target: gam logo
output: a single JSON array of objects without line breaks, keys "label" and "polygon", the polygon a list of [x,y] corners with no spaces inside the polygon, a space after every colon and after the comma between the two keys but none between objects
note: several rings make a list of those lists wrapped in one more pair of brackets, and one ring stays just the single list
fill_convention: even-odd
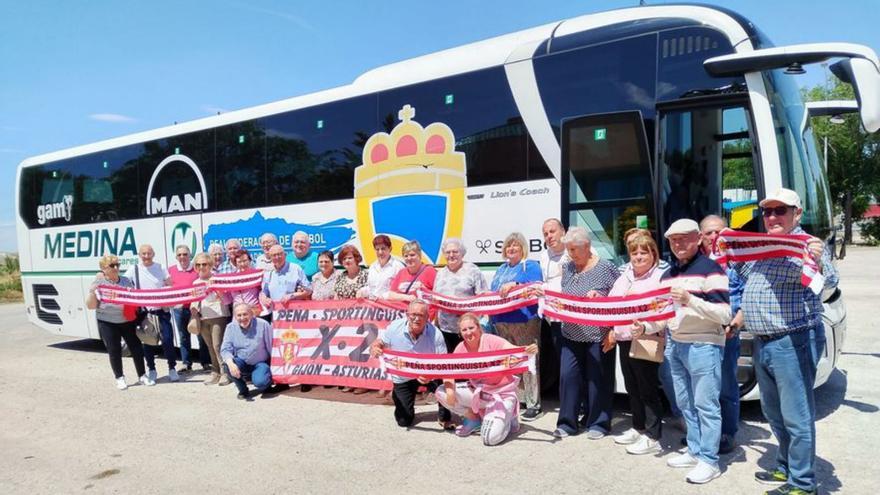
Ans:
[{"label": "gam logo", "polygon": [[[149,182],[146,197],[146,215],[153,215],[184,212],[207,209],[208,203],[205,181],[196,163],[187,156],[180,154],[174,154],[164,159],[157,167],[153,173]],[[154,197],[153,192],[155,181],[165,167],[176,162],[181,162],[189,166],[198,181],[200,191],[191,193],[165,195]]]},{"label": "gam logo", "polygon": [[63,219],[68,222],[70,222],[72,217],[73,195],[64,195],[60,202],[39,205],[37,208],[38,223],[41,225],[45,225],[47,221],[58,219]]},{"label": "gam logo", "polygon": [[179,222],[172,230],[170,238],[171,242],[171,252],[175,252],[177,247],[177,246],[184,245],[190,248],[190,253],[196,253],[198,236],[190,224],[186,222]]}]

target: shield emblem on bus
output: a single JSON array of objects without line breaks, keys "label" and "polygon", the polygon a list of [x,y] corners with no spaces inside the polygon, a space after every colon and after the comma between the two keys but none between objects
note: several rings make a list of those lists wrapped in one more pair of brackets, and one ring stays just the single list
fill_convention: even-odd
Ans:
[{"label": "shield emblem on bus", "polygon": [[357,215],[357,226],[366,264],[376,260],[372,244],[375,235],[386,234],[392,239],[392,252],[399,255],[403,243],[417,239],[422,246],[424,263],[442,263],[441,247],[443,239],[450,237],[461,237],[463,227],[466,181],[466,161],[464,153],[454,151],[455,141],[451,129],[443,123],[433,123],[424,128],[414,120],[415,109],[406,104],[397,114],[401,121],[390,134],[382,132],[372,135],[364,146],[363,164],[355,169],[354,190]]}]

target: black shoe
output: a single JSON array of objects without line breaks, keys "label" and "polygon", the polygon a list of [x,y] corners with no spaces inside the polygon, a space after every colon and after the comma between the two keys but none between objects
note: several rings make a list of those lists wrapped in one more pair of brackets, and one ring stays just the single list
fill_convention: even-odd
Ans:
[{"label": "black shoe", "polygon": [[681,447],[682,446],[686,447],[688,446],[687,441],[687,437],[682,437],[680,440]]},{"label": "black shoe", "polygon": [[527,408],[525,412],[523,413],[521,417],[523,421],[533,421],[537,419],[543,415],[542,409],[539,407],[533,407],[531,408]]},{"label": "black shoe", "polygon": [[237,396],[238,399],[241,400],[251,401],[252,399],[250,394],[249,392],[247,393],[239,393]]},{"label": "black shoe", "polygon": [[192,364],[184,363],[182,367],[177,370],[180,374],[188,373],[192,372],[193,368],[192,369]]},{"label": "black shoe", "polygon": [[723,454],[722,455],[731,453],[734,449],[735,445],[733,441],[729,436],[723,435],[720,442],[719,447],[719,454]]},{"label": "black shoe", "polygon": [[788,478],[785,473],[778,469],[755,472],[754,476],[755,480],[761,483],[771,485],[782,485],[787,483]]},{"label": "black shoe", "polygon": [[312,386],[310,385],[302,384],[304,385],[300,385],[300,391],[303,392],[309,392],[312,388]]},{"label": "black shoe", "polygon": [[793,486],[786,483],[772,490],[764,492],[767,495],[814,495],[817,493],[815,490],[811,491],[801,489]]}]

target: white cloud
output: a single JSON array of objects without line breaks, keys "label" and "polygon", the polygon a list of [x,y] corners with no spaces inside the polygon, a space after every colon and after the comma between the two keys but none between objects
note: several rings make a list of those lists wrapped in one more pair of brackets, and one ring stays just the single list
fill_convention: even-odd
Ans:
[{"label": "white cloud", "polygon": [[207,113],[212,115],[226,113],[230,111],[230,110],[220,107],[208,104],[201,105],[202,110]]},{"label": "white cloud", "polygon": [[89,117],[90,119],[104,122],[119,123],[130,123],[138,121],[135,118],[119,114],[107,113],[98,113],[96,114],[90,114]]}]

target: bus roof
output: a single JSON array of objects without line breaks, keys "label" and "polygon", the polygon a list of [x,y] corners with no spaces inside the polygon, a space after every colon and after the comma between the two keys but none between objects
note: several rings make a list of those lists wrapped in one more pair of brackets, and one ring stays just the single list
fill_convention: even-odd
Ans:
[{"label": "bus roof", "polygon": [[19,168],[35,165],[138,143],[145,142],[222,126],[380,91],[528,59],[546,41],[581,32],[596,30],[614,24],[662,18],[684,19],[718,28],[729,36],[734,45],[748,38],[753,27],[742,17],[726,9],[709,5],[689,4],[668,4],[664,5],[630,7],[589,14],[511,33],[371,69],[358,77],[350,84],[212,116],[69,148],[27,158],[20,163]]}]

